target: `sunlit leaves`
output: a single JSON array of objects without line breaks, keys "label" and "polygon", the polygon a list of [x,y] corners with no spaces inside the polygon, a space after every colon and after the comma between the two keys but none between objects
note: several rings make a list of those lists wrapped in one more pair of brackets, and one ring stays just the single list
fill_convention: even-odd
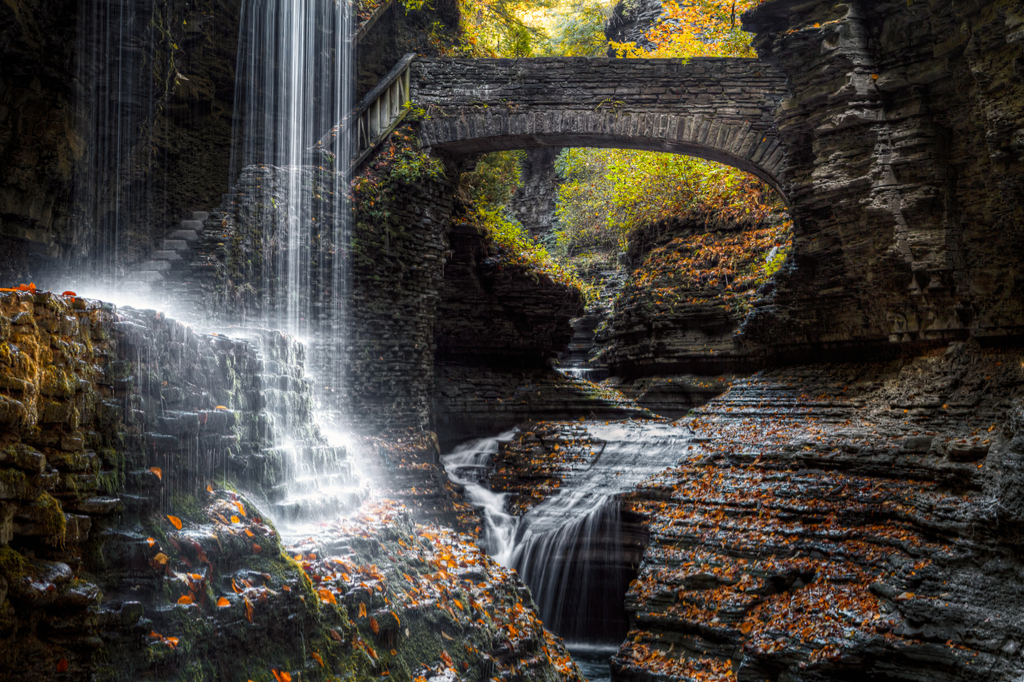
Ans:
[{"label": "sunlit leaves", "polygon": [[752,224],[764,220],[779,204],[777,197],[756,177],[720,164],[674,154],[627,150],[565,149],[557,158],[556,169],[565,182],[560,185],[558,199],[558,245],[563,252],[574,253],[582,249],[603,246],[624,248],[627,235],[637,227],[670,218],[690,218],[705,223],[711,228],[739,220]]},{"label": "sunlit leaves", "polygon": [[691,57],[756,57],[750,45],[751,36],[743,31],[739,17],[745,11],[758,4],[761,0],[687,0],[684,4],[668,0],[662,4],[662,14],[645,36],[649,44],[644,47],[629,43],[613,44],[620,55],[630,57],[686,58]]}]

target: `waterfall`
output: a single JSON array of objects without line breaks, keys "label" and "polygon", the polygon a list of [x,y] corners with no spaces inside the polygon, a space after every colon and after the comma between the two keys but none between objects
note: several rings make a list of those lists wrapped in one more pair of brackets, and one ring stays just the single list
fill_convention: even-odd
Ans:
[{"label": "waterfall", "polygon": [[150,63],[155,40],[152,24],[153,2],[120,2],[116,0],[82,0],[78,6],[76,79],[74,85],[76,151],[72,192],[72,218],[76,253],[72,254],[76,267],[95,275],[106,285],[116,284],[125,256],[123,252],[131,230],[145,230],[153,216],[149,187],[139,181],[148,162],[146,142],[159,98],[154,78],[167,67],[165,63]]},{"label": "waterfall", "polygon": [[676,463],[688,448],[695,447],[688,432],[668,424],[623,422],[611,424],[586,422],[587,433],[605,446],[586,468],[568,475],[558,493],[539,504],[521,518],[512,517],[505,509],[506,494],[495,493],[486,487],[488,466],[502,443],[513,439],[515,431],[461,445],[441,459],[449,478],[464,487],[467,499],[481,510],[485,521],[482,546],[502,564],[516,569],[532,592],[546,626],[570,642],[610,643],[620,641],[627,631],[623,598],[639,563],[643,540],[624,522],[621,495],[652,474]]},{"label": "waterfall", "polygon": [[349,3],[332,0],[245,0],[241,15],[236,79],[235,120],[231,167],[236,184],[247,168],[256,173],[257,189],[265,182],[274,183],[274,190],[259,193],[271,206],[262,206],[264,217],[247,226],[250,251],[259,262],[242,264],[242,280],[263,293],[258,322],[307,340],[315,337],[340,338],[342,293],[346,290],[345,252],[349,222],[343,171],[347,170],[348,148],[341,149],[337,157],[310,151],[314,144],[353,108],[352,24]]},{"label": "waterfall", "polygon": [[619,642],[626,634],[626,617],[622,598],[635,572],[628,563],[623,565],[625,546],[622,530],[620,502],[614,495],[586,501],[587,511],[579,515],[572,514],[573,502],[568,503],[561,514],[539,517],[552,524],[526,525],[518,536],[511,563],[531,589],[545,625],[571,642]]}]

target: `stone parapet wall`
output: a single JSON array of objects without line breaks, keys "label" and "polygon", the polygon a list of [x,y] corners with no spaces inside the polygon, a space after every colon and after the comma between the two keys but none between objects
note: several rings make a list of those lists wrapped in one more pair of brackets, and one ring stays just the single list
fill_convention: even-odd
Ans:
[{"label": "stone parapet wall", "polygon": [[668,59],[623,60],[608,58],[544,57],[525,59],[487,59],[417,58],[412,67],[413,101],[423,106],[432,105],[439,110],[503,105],[511,109],[518,107],[562,107],[568,111],[600,106],[624,113],[683,113],[690,113],[762,124],[760,129],[767,129],[771,121],[771,111],[785,92],[785,76],[773,67],[755,59],[721,58]]},{"label": "stone parapet wall", "polygon": [[687,154],[725,163],[755,174],[782,191],[785,184],[785,151],[775,135],[773,111],[786,92],[786,78],[772,66],[752,59],[699,58],[685,61],[668,59],[630,60],[595,58],[472,59],[417,59],[412,65],[412,102],[428,112],[421,125],[423,145],[454,154],[549,146],[631,148]]}]

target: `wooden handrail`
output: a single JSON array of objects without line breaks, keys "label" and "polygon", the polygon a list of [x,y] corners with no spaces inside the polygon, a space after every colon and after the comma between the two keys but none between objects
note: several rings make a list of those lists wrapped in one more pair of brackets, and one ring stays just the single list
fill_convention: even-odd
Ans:
[{"label": "wooden handrail", "polygon": [[373,89],[360,101],[349,115],[320,139],[313,147],[314,151],[327,152],[333,148],[339,135],[344,134],[352,135],[352,162],[349,170],[354,171],[399,124],[408,112],[411,99],[411,64],[416,56],[414,52],[405,55]]}]

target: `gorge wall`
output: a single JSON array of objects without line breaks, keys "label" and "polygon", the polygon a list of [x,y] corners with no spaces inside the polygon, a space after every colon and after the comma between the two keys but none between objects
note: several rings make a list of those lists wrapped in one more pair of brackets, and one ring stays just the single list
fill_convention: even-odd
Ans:
[{"label": "gorge wall", "polygon": [[757,34],[754,43],[761,58],[785,71],[791,96],[777,110],[777,128],[787,150],[787,192],[794,221],[794,255],[777,280],[775,291],[757,304],[744,326],[744,340],[760,349],[793,350],[802,348],[947,340],[971,335],[993,338],[1019,335],[1024,327],[1021,257],[1023,236],[1021,131],[1024,127],[1024,82],[1021,78],[1020,5],[1014,2],[885,2],[811,3],[772,0],[744,15],[744,26]]}]

